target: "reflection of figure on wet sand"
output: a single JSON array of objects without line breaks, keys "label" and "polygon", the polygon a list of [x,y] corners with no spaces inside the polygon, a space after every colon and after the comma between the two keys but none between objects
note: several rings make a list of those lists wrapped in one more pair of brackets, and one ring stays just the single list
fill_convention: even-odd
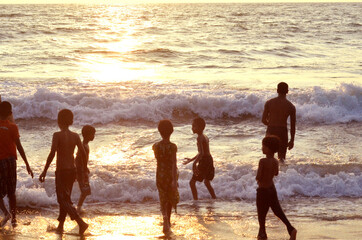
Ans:
[{"label": "reflection of figure on wet sand", "polygon": [[205,208],[204,206],[200,206],[201,202],[195,202],[192,206],[192,212],[194,212],[197,218],[199,224],[203,226],[211,237],[211,239],[237,239],[241,237],[235,233],[231,225],[226,222],[223,218],[227,218],[227,213],[221,215],[215,211],[217,209],[214,202],[205,203]]},{"label": "reflection of figure on wet sand", "polygon": [[185,165],[193,161],[194,161],[193,166],[193,175],[190,181],[190,185],[194,201],[198,199],[198,196],[196,186],[196,181],[202,182],[203,181],[213,199],[217,199],[213,187],[211,186],[211,182],[214,177],[214,171],[213,159],[210,152],[209,145],[209,140],[206,135],[203,134],[206,124],[203,118],[195,118],[192,124],[192,131],[198,135],[197,139],[198,153],[195,157],[191,158],[187,158],[183,163]]},{"label": "reflection of figure on wet sand", "polygon": [[179,194],[177,188],[177,161],[176,157],[177,147],[174,143],[170,142],[170,137],[173,131],[173,127],[172,123],[168,120],[163,120],[159,122],[158,129],[162,138],[160,142],[155,143],[152,148],[153,148],[154,154],[157,161],[156,184],[159,192],[160,205],[163,218],[163,232],[166,234],[170,233],[171,221],[170,221],[172,209],[173,207],[176,210],[177,203],[179,202]]},{"label": "reflection of figure on wet sand", "polygon": [[[283,164],[286,157],[287,147],[290,151],[294,146],[295,131],[296,117],[296,108],[291,102],[287,100],[286,96],[288,92],[288,86],[285,82],[280,82],[277,87],[278,97],[268,100],[265,104],[262,121],[267,127],[266,135],[277,135],[280,139],[280,146],[278,150],[278,158]],[[291,138],[288,143],[288,137],[287,120],[290,116],[290,132]]]}]

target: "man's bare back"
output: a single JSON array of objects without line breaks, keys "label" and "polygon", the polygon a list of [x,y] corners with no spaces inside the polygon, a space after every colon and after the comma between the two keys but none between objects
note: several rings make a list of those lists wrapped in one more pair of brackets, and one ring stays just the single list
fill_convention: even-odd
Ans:
[{"label": "man's bare back", "polygon": [[[277,87],[278,97],[268,100],[265,104],[263,113],[262,117],[262,121],[267,127],[266,135],[275,135],[279,137],[280,141],[280,147],[278,151],[278,157],[283,163],[286,156],[287,147],[290,151],[294,146],[295,131],[296,119],[296,109],[294,105],[286,98],[288,91],[288,86],[285,82],[280,82]],[[289,116],[290,118],[290,140],[288,143],[288,136],[287,121]]]},{"label": "man's bare back", "polygon": [[287,120],[289,116],[293,117],[294,116],[295,117],[296,110],[294,105],[284,97],[282,96],[278,96],[278,97],[268,100],[265,105],[263,116],[262,120],[264,124],[268,126],[283,127],[287,127]]}]

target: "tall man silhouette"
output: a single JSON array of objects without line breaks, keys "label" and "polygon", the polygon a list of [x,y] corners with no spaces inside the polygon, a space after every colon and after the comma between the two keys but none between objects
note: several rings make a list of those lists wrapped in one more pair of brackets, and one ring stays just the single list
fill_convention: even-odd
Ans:
[{"label": "tall man silhouette", "polygon": [[[262,122],[267,126],[266,135],[277,135],[280,139],[280,146],[278,152],[278,157],[280,162],[284,163],[286,157],[287,147],[290,151],[294,146],[295,131],[296,117],[296,109],[294,105],[285,97],[288,92],[288,84],[284,82],[280,82],[277,87],[278,97],[273,98],[269,100],[265,103],[264,110],[262,118]],[[290,133],[291,137],[288,143],[288,137],[287,120],[290,116]]]}]

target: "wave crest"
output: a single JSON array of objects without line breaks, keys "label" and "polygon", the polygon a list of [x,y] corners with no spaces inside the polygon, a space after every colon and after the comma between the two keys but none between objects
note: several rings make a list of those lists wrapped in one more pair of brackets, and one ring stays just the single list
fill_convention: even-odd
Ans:
[{"label": "wave crest", "polygon": [[[120,98],[118,94],[101,96],[99,92],[87,92],[81,93],[75,92],[62,93],[39,88],[32,96],[10,100],[14,105],[14,114],[15,118],[27,119],[32,118],[43,118],[55,120],[60,109],[67,108],[72,110],[75,115],[75,122],[92,124],[99,123],[103,124],[125,120],[129,121],[140,120],[156,122],[165,118],[174,119],[185,118],[197,115],[205,118],[214,120],[226,118],[242,118],[249,117],[260,118],[266,100],[273,96],[268,92],[258,91],[250,92],[246,91],[242,92],[234,90],[229,91],[223,90],[184,91],[170,90],[169,93],[133,94]],[[311,123],[345,123],[355,121],[362,122],[362,87],[349,84],[342,84],[338,89],[328,90],[319,87],[315,87],[308,91],[292,93],[288,98],[295,104],[297,111],[297,121]],[[115,87],[114,92],[119,91]]]}]

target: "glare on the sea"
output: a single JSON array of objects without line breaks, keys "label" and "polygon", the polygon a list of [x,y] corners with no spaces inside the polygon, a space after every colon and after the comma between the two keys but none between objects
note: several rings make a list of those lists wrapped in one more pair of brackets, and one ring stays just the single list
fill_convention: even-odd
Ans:
[{"label": "glare on the sea", "polygon": [[137,49],[142,48],[141,43],[152,41],[152,39],[142,39],[136,36],[133,36],[137,29],[136,24],[128,20],[128,24],[123,22],[119,24],[126,26],[121,27],[108,19],[103,21],[102,24],[109,28],[113,32],[118,32],[118,34],[113,34],[111,36],[105,32],[99,32],[92,37],[99,40],[94,47],[99,50],[94,52],[91,50],[85,55],[78,59],[78,64],[83,73],[82,79],[86,79],[102,83],[111,83],[126,82],[136,80],[146,80],[156,75],[156,70],[158,66],[154,64],[142,62],[135,62],[132,57],[132,56]]},{"label": "glare on the sea", "polygon": [[85,75],[83,78],[91,79],[91,80],[102,83],[109,83],[126,82],[136,80],[142,80],[154,76],[156,71],[153,66],[150,66],[143,63],[121,62],[119,60],[110,58],[94,56],[89,56],[88,59],[79,64],[84,68]]}]

